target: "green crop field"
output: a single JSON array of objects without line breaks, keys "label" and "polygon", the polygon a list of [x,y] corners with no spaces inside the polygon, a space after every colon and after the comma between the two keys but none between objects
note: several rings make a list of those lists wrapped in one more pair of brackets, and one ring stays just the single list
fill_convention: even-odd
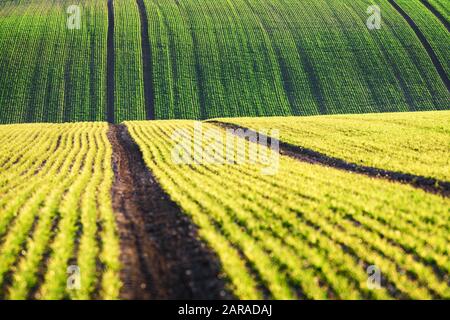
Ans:
[{"label": "green crop field", "polygon": [[[244,149],[223,150],[229,142],[224,128],[211,123],[186,120],[126,121],[131,138],[137,143],[147,167],[170,198],[198,227],[198,236],[217,254],[227,289],[233,296],[243,299],[364,299],[405,298],[418,299],[449,298],[449,241],[450,201],[448,197],[433,194],[393,181],[368,177],[279,155],[277,151],[234,137],[231,144]],[[80,123],[76,124],[29,124],[0,126],[0,276],[0,297],[10,299],[59,299],[118,298],[125,281],[119,274],[128,267],[121,255],[125,253],[118,226],[118,212],[124,210],[112,206],[113,197],[121,196],[111,192],[114,174],[123,175],[120,162],[110,162],[115,150],[106,123]],[[448,159],[445,155],[450,130],[447,111],[437,112],[276,118],[228,120],[255,129],[280,129],[281,139],[350,160],[395,170],[404,162],[405,171],[448,180]],[[75,291],[67,287],[67,266],[79,267],[82,275],[82,287]],[[368,288],[367,268],[373,264],[382,270],[382,287],[375,290]],[[263,169],[273,165],[274,156],[279,156],[274,175],[263,174]],[[252,150],[263,156],[252,162],[249,157]],[[203,126],[199,141],[194,129],[197,125]],[[178,153],[186,163],[178,163],[173,156]],[[219,161],[220,150],[227,156],[226,161]],[[383,155],[390,155],[391,162],[384,161]],[[246,162],[236,162],[241,155]],[[226,144],[212,143],[225,140]]]},{"label": "green crop field", "polygon": [[161,300],[264,299],[450,299],[450,0],[0,0],[0,300],[123,299]]},{"label": "green crop field", "polygon": [[[435,14],[426,8],[423,3],[428,1],[426,0],[397,0],[398,3],[414,21],[430,43],[439,60],[443,66],[447,76],[450,76],[450,62],[448,58],[448,46],[443,45],[441,44],[449,42],[449,32],[448,28],[450,25],[450,20],[446,16],[447,27],[440,21],[436,18]],[[437,9],[439,6],[429,1],[432,7]],[[449,10],[450,6],[447,6],[447,11]]]},{"label": "green crop field", "polygon": [[436,9],[439,13],[443,15],[444,18],[448,21],[450,21],[450,10],[449,8],[446,0],[427,0],[428,3],[430,3],[432,7]]},{"label": "green crop field", "polygon": [[102,1],[76,1],[82,5],[83,11],[80,30],[69,30],[66,25],[68,16],[66,10],[74,1],[1,1],[0,9],[0,123],[41,122],[61,122],[91,120],[106,120],[105,90],[106,86],[105,70],[106,64],[106,39],[107,17],[106,3]]},{"label": "green crop field", "polygon": [[310,149],[354,163],[406,173],[435,178],[445,181],[450,181],[450,159],[449,155],[450,141],[450,111],[441,111],[438,112],[404,113],[353,115],[319,116],[309,117],[255,118],[217,119],[224,122],[236,124],[256,131],[278,129],[280,133],[280,140],[295,145]]},{"label": "green crop field", "polygon": [[[15,299],[35,298],[46,299],[77,298],[86,299],[94,297],[117,298],[120,287],[118,275],[119,263],[119,246],[114,215],[112,211],[110,193],[113,173],[111,167],[111,147],[106,136],[108,128],[106,123],[87,124],[51,124],[9,125],[0,127],[1,152],[0,157],[0,285],[0,297]],[[78,265],[83,274],[83,284],[78,292],[67,290],[67,269],[68,265]]]},{"label": "green crop field", "polygon": [[[283,156],[280,160],[280,172],[274,176],[263,176],[260,172],[261,166],[253,164],[174,164],[172,151],[176,141],[170,137],[177,130],[188,136],[193,135],[194,127],[191,121],[158,121],[154,122],[126,122],[132,136],[139,145],[148,166],[171,196],[200,228],[200,236],[218,253],[234,293],[241,298],[262,298],[260,287],[267,288],[270,298],[283,299],[306,298],[383,298],[402,297],[415,298],[450,297],[450,287],[435,269],[448,276],[450,263],[448,253],[450,205],[449,200],[391,182],[376,180],[320,166],[299,162]],[[379,265],[391,287],[387,289],[366,290],[366,267],[373,264]],[[204,151],[203,158],[214,157],[214,153]],[[217,127],[205,123],[203,131]],[[192,144],[186,143],[183,147],[197,149]],[[209,141],[205,138],[205,148]]]},{"label": "green crop field", "polygon": [[[412,19],[424,39],[420,39],[408,21],[395,9],[390,0],[377,1],[382,13],[381,30],[369,30],[366,25],[367,9],[374,2],[367,0],[192,0],[180,1],[166,0],[112,1],[110,10],[106,0],[76,1],[13,0],[0,2],[0,123],[93,121],[104,120],[119,123],[126,120],[165,119],[201,119],[244,116],[280,116],[430,110],[448,109],[450,102],[448,44],[450,40],[448,29],[448,8],[445,1],[399,0],[393,1]],[[74,4],[80,6],[81,29],[67,29],[67,8]],[[111,90],[112,102],[108,103],[107,91]]]}]

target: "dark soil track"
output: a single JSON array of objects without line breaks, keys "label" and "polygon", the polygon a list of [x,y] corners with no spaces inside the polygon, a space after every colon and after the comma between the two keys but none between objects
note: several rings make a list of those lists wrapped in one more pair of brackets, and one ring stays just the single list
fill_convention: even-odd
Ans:
[{"label": "dark soil track", "polygon": [[[350,172],[361,174],[372,177],[386,179],[392,181],[410,185],[428,192],[446,197],[450,197],[450,182],[404,173],[350,163],[338,158],[331,157],[316,151],[287,143],[279,141],[280,150],[280,154],[285,155],[298,160],[310,163],[323,165]],[[233,124],[216,121],[210,121],[208,122],[225,128],[249,130],[249,132],[254,132],[253,130]]]},{"label": "dark soil track", "polygon": [[113,168],[115,175],[112,191],[113,207],[117,215],[117,220],[121,242],[121,260],[123,267],[121,276],[124,286],[120,296],[125,299],[221,299],[232,298],[225,288],[225,281],[220,278],[221,267],[217,256],[198,239],[196,228],[189,219],[162,189],[146,166],[139,148],[132,139],[124,125],[111,125],[108,136],[113,148]]}]

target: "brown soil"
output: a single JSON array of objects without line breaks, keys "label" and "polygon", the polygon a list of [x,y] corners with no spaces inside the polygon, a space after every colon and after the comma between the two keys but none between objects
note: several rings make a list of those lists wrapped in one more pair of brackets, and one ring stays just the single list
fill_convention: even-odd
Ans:
[{"label": "brown soil", "polygon": [[[446,197],[450,197],[450,182],[437,180],[437,179],[420,176],[387,170],[350,163],[338,158],[331,157],[316,151],[287,143],[280,141],[279,140],[280,154],[302,161],[314,164],[318,164],[327,166],[342,170],[361,174],[372,177],[379,178],[410,185],[428,192]],[[225,128],[249,130],[249,132],[253,132],[253,130],[233,124],[216,121],[210,121],[208,122]]]},{"label": "brown soil", "polygon": [[121,245],[121,261],[123,266],[121,277],[124,285],[120,296],[125,299],[226,299],[232,297],[225,287],[225,280],[220,277],[221,266],[217,256],[198,239],[196,228],[189,219],[162,189],[146,166],[139,148],[132,139],[124,125],[111,125],[108,136],[113,148],[113,157],[112,161],[115,178],[112,189],[113,207],[116,213]]}]

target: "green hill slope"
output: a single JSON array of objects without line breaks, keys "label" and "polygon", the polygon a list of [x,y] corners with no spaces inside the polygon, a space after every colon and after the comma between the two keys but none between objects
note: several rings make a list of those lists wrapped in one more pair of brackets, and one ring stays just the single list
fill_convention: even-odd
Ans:
[{"label": "green hill slope", "polygon": [[[5,1],[0,6],[0,123],[37,122],[58,122],[92,120],[105,120],[105,94],[106,82],[105,75],[107,14],[105,1],[51,1],[35,0],[33,1]],[[75,2],[81,4],[81,30],[71,30],[67,29],[67,8]]]},{"label": "green hill slope", "polygon": [[[117,122],[150,118],[164,119],[175,118],[203,119],[217,117],[305,115],[450,109],[450,95],[448,88],[449,65],[447,55],[450,35],[442,19],[448,22],[449,2],[437,0],[428,1],[428,8],[422,0],[377,0],[381,10],[382,21],[381,30],[369,30],[366,25],[368,7],[374,3],[369,0],[150,0],[113,0],[114,23],[110,24],[114,75],[108,75],[113,84],[108,87],[114,100],[107,107],[107,60],[108,12],[107,0],[65,1],[22,0],[2,2],[0,12],[0,123],[50,121],[113,120]],[[77,3],[82,7],[82,29],[67,30],[67,6]],[[417,31],[394,6],[394,1],[417,26]],[[436,63],[445,71],[440,74]]]}]

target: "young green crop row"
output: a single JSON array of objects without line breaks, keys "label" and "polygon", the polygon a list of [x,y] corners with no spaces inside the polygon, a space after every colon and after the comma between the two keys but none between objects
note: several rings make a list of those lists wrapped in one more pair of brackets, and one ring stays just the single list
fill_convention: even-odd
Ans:
[{"label": "young green crop row", "polygon": [[[113,176],[111,165],[112,150],[106,136],[108,125],[104,123],[82,123],[58,125],[47,124],[1,126],[0,133],[1,150],[0,155],[0,298],[19,299],[33,298],[44,299],[54,299],[71,298],[75,299],[106,298],[113,299],[118,297],[120,286],[119,273],[119,243],[111,201],[110,192]],[[78,290],[71,290],[67,283],[71,264],[78,267],[81,284]]]},{"label": "young green crop row", "polygon": [[[448,252],[450,207],[449,199],[429,194],[411,187],[298,161],[282,156],[279,160],[279,172],[274,176],[262,175],[258,163],[225,164],[203,161],[198,164],[180,164],[173,160],[174,152],[182,146],[187,154],[205,152],[206,159],[214,158],[218,149],[208,147],[214,134],[208,133],[200,139],[193,140],[194,126],[192,121],[155,121],[151,122],[127,122],[130,133],[141,149],[146,163],[162,186],[199,227],[199,234],[218,255],[233,292],[240,298],[259,298],[266,297],[278,299],[321,298],[450,298],[449,278],[450,264]],[[367,267],[375,265],[381,273],[381,288],[373,290],[368,286]],[[203,124],[204,133],[214,128],[216,137],[222,137],[225,131],[209,124]],[[172,137],[185,138],[184,145]],[[259,151],[268,151],[260,146]]]},{"label": "young green crop row", "polygon": [[354,115],[308,117],[254,118],[218,119],[224,122],[231,123],[256,130],[265,130],[278,129],[280,134],[280,140],[288,143],[317,151],[327,155],[345,160],[353,163],[406,173],[435,178],[445,181],[450,181],[450,160],[448,155],[450,143],[450,111],[445,111],[427,112]]},{"label": "young green crop row", "polygon": [[[223,141],[225,130],[204,122],[202,139],[193,141],[194,121],[175,121],[127,122],[130,133],[142,150],[146,163],[164,189],[200,229],[200,235],[219,256],[231,290],[240,298],[416,298],[450,298],[450,263],[448,255],[450,200],[403,185],[297,161],[283,156],[279,157],[279,170],[274,176],[263,175],[261,170],[267,163],[220,164],[213,161],[218,149],[210,146],[216,135]],[[108,126],[104,123],[12,125],[0,126],[0,225],[0,298],[17,299],[31,298],[59,299],[118,298],[120,289],[119,268],[119,241],[112,209],[110,192],[113,176],[111,165],[112,150],[106,136]],[[428,113],[416,114],[417,121],[410,123],[409,114],[385,115],[382,123],[375,115],[343,117],[329,117],[336,121],[338,134],[357,134],[364,124],[382,137],[378,129],[384,125],[391,139],[400,128],[412,127],[437,146],[449,144],[440,140],[442,135],[448,135],[446,113],[440,113],[440,121]],[[205,160],[197,164],[176,164],[173,150],[198,155],[201,150]],[[329,124],[326,117],[322,120],[303,118],[306,128],[315,130],[301,139],[306,140],[322,135],[321,126]],[[369,289],[367,267],[374,265],[381,271],[381,289]],[[70,265],[79,267],[81,284],[79,290],[71,290],[68,285]],[[394,145],[405,148],[405,162],[410,163],[415,151],[407,149],[405,139],[398,138]],[[440,157],[429,143],[419,140],[424,146],[420,153],[427,153],[430,159]],[[247,154],[252,145],[240,139],[245,148],[232,150],[232,155]],[[288,122],[286,129],[295,134],[297,127]],[[330,144],[338,147],[347,141],[337,139]],[[259,154],[267,154],[267,147],[258,147]],[[179,144],[179,138],[185,138],[188,143]],[[348,144],[352,154],[359,153]],[[371,142],[359,135],[364,144]],[[381,143],[375,150],[387,147]],[[352,127],[356,120],[358,127]]]},{"label": "young green crop row", "polygon": [[[37,122],[60,122],[90,120],[105,120],[106,110],[105,98],[106,36],[107,19],[106,2],[98,0],[92,1],[49,1],[35,0],[33,1],[8,2],[0,4],[0,69],[2,75],[0,79],[0,123]],[[70,30],[67,25],[68,17],[68,7],[75,4],[81,7],[81,29]]]},{"label": "young green crop row", "polygon": [[140,19],[137,8],[136,1],[124,0],[114,0],[114,43],[115,69],[115,108],[114,112],[115,116],[115,122],[119,123],[127,119],[146,119],[144,99],[143,74],[142,67],[142,59]]}]

